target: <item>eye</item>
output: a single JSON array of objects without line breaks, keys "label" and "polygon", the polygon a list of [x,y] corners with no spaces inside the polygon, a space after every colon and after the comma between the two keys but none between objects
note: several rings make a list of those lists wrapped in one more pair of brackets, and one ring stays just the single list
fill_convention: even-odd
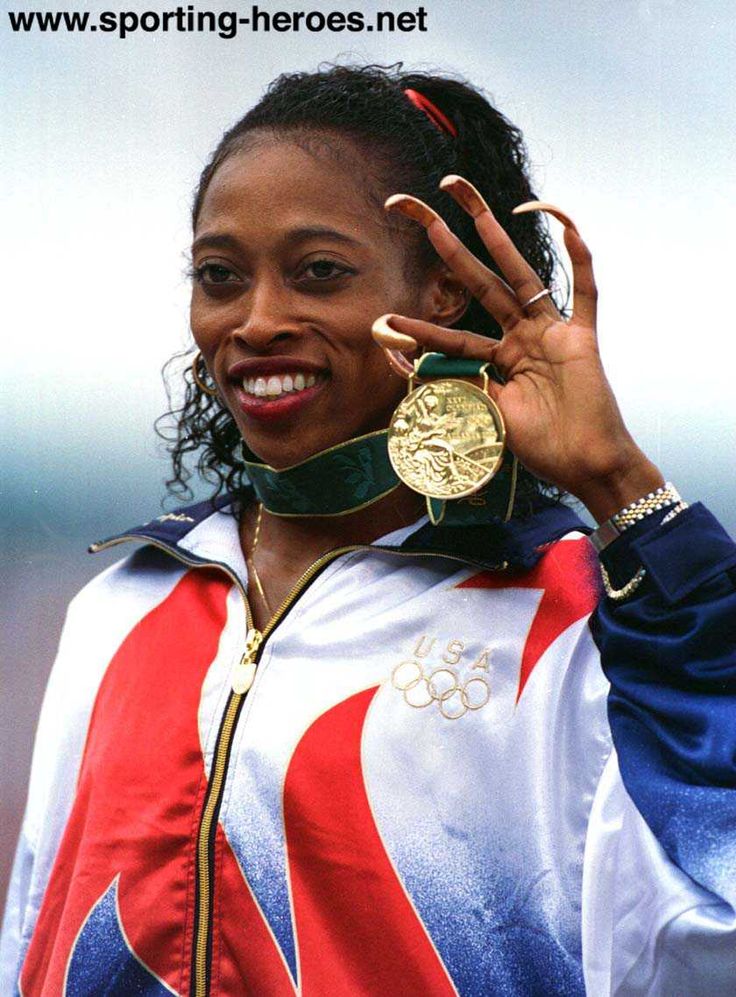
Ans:
[{"label": "eye", "polygon": [[329,258],[318,258],[305,263],[300,269],[297,274],[297,279],[304,278],[318,282],[324,282],[354,273],[352,269]]},{"label": "eye", "polygon": [[211,286],[240,282],[241,278],[234,270],[222,263],[205,263],[197,267],[194,267],[192,273],[193,279],[200,284]]}]

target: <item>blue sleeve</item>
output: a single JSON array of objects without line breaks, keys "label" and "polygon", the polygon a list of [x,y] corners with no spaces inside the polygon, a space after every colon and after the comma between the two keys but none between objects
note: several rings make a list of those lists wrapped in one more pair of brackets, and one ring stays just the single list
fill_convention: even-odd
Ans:
[{"label": "blue sleeve", "polygon": [[604,597],[590,624],[611,689],[607,708],[624,787],[670,859],[696,882],[736,907],[736,546],[710,512],[698,502],[664,525],[650,517],[624,533],[603,552],[603,559],[615,587],[620,587],[642,566],[647,570],[644,582],[628,600],[617,602]]}]

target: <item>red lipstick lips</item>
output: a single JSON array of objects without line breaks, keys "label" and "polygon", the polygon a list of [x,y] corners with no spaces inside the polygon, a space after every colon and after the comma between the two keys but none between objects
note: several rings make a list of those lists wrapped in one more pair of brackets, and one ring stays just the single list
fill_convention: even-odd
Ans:
[{"label": "red lipstick lips", "polygon": [[269,357],[265,358],[253,358],[235,363],[228,372],[230,377],[235,383],[238,405],[243,413],[261,422],[277,421],[291,418],[313,399],[325,386],[327,378],[324,368],[311,362],[288,357]]}]

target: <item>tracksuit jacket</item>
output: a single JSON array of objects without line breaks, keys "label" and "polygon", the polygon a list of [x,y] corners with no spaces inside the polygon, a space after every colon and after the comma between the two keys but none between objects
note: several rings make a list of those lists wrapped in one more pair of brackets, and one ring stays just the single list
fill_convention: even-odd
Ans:
[{"label": "tracksuit jacket", "polygon": [[2,997],[219,995],[269,997],[479,997],[483,995],[630,995],[698,997],[736,995],[736,547],[709,512],[697,503],[663,526],[657,513],[628,530],[603,553],[613,584],[620,586],[644,565],[644,583],[624,602],[601,597],[597,559],[576,515],[563,506],[543,505],[527,520],[464,527],[417,525],[317,562],[264,635],[253,631],[244,594],[247,578],[234,515],[205,503],[168,514],[109,542],[142,541],[129,556],[95,578],[72,602],[42,708],[25,816],[6,911],[0,967]]}]

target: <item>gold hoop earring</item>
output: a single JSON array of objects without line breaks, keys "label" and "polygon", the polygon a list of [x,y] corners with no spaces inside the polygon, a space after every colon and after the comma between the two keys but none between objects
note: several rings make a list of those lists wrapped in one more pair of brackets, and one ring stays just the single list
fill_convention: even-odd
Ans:
[{"label": "gold hoop earring", "polygon": [[198,388],[204,393],[210,396],[216,396],[218,393],[216,388],[210,387],[205,383],[198,369],[199,363],[203,359],[201,351],[197,351],[193,359],[191,366],[191,370],[193,379]]}]

